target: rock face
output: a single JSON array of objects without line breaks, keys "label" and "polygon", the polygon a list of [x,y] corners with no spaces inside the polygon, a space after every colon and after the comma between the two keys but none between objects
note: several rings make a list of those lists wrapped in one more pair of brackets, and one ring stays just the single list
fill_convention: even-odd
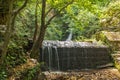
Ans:
[{"label": "rock face", "polygon": [[65,41],[44,41],[43,44],[42,54],[41,57],[41,61],[45,62],[45,63],[49,70],[60,70],[64,71],[68,70],[72,70],[89,69],[105,67],[108,63],[112,62],[111,61],[110,56],[108,52],[108,47],[107,47],[103,45],[98,45],[97,43],[85,42],[81,42]]}]

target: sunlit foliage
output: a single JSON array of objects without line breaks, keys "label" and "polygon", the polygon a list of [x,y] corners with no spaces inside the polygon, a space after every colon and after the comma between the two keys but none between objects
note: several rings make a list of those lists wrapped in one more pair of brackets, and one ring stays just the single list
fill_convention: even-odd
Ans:
[{"label": "sunlit foliage", "polygon": [[101,21],[100,19],[101,25],[103,28],[111,31],[111,30],[114,31],[112,30],[116,31],[120,31],[120,27],[119,29],[120,23],[120,1],[119,0],[117,1],[112,2],[107,6],[109,7],[107,7],[103,10],[103,14],[101,16]]}]

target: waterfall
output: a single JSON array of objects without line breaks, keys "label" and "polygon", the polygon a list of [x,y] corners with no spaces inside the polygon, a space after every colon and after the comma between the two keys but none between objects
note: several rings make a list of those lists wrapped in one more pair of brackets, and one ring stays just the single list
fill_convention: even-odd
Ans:
[{"label": "waterfall", "polygon": [[52,48],[50,44],[49,44],[47,48],[48,48],[49,61],[49,70],[52,70]]},{"label": "waterfall", "polygon": [[[43,44],[42,52],[42,56],[41,56],[42,61],[44,61],[47,66],[48,68],[49,66],[49,70],[54,70],[58,71],[71,70],[88,69],[96,68],[98,66],[104,65],[110,62],[110,60],[108,56],[109,56],[109,53],[107,51],[108,49],[109,48],[103,45],[100,45],[94,44],[90,42],[81,42],[65,41],[44,41]],[[70,38],[66,39],[69,40],[70,40]]]},{"label": "waterfall", "polygon": [[56,46],[54,46],[55,52],[55,56],[57,64],[57,70],[60,70],[60,66],[59,59],[58,51]]},{"label": "waterfall", "polygon": [[72,34],[72,29],[69,34],[67,39],[65,40],[67,41],[71,41],[73,33]]},{"label": "waterfall", "polygon": [[[47,62],[48,68],[50,70],[60,70],[60,62],[59,64],[60,60],[59,62],[59,56],[57,48],[57,46],[53,45],[55,46],[51,45],[55,43],[53,42],[52,44],[48,42],[46,42],[42,45],[44,45],[42,48],[42,57],[41,55],[42,61]],[[46,56],[47,56],[47,57],[46,58]],[[54,68],[55,67],[57,68]]]}]

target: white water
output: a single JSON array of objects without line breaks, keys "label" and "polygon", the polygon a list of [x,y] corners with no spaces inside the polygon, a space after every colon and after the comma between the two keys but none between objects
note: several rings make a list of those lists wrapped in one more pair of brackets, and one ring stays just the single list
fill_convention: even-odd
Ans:
[{"label": "white water", "polygon": [[72,29],[69,34],[67,39],[65,40],[67,41],[71,41],[72,39],[72,34],[73,36]]},{"label": "white water", "polygon": [[49,66],[48,66],[50,71],[51,69],[52,71],[52,50],[51,46],[46,47],[48,48],[49,61]]},{"label": "white water", "polygon": [[60,66],[59,59],[58,51],[56,46],[54,46],[55,52],[57,63],[57,69],[60,70]]},{"label": "white water", "polygon": [[[54,65],[53,60],[56,60],[55,61],[56,64],[57,62],[56,67],[56,68],[59,72],[60,68],[60,63],[59,58],[58,51],[56,46],[53,46],[50,44],[45,43],[47,44],[42,48],[42,61],[46,61],[44,58],[46,54],[45,55],[46,50],[45,52],[46,49],[48,51],[47,55],[48,53],[48,67],[51,72],[52,70],[52,68],[55,64]],[[52,58],[54,58],[53,56],[55,56],[55,58],[55,59]],[[53,52],[52,50],[53,48]]]}]

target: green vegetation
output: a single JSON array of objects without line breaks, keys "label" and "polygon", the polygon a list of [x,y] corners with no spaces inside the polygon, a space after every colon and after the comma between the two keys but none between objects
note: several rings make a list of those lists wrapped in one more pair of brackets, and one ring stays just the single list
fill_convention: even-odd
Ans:
[{"label": "green vegetation", "polygon": [[100,19],[101,17],[100,23],[101,21],[101,26],[105,29],[103,30],[114,31],[120,31],[119,25],[120,21],[120,1],[115,1],[117,2],[111,2],[108,6],[108,7],[103,10],[103,14],[102,12]]},{"label": "green vegetation", "polygon": [[[87,39],[91,39],[101,31],[103,30],[110,31],[120,31],[120,1],[118,0],[67,0],[0,0],[0,19],[1,17],[0,24],[0,55],[1,59],[0,60],[0,64],[3,65],[0,69],[0,79],[5,80],[9,74],[7,74],[7,69],[12,69],[10,68],[15,67],[24,63],[26,63],[28,56],[34,58],[38,59],[39,55],[39,48],[41,48],[43,39],[44,40],[66,40],[69,34],[72,32],[73,36],[72,35],[72,40],[80,41],[81,40]],[[35,72],[33,67],[29,72],[28,76],[32,79],[31,76]],[[28,42],[31,40],[33,41],[33,46],[32,48],[32,43]],[[3,67],[7,65],[8,67]],[[26,79],[29,80],[31,79]]]},{"label": "green vegetation", "polygon": [[39,74],[40,70],[40,65],[38,65],[25,71],[20,78],[20,79],[25,80],[36,80]]}]

